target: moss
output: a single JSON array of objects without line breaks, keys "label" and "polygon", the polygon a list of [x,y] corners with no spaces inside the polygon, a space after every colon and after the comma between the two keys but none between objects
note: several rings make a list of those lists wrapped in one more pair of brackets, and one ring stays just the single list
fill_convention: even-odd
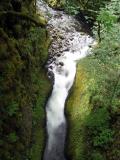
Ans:
[{"label": "moss", "polygon": [[38,85],[39,89],[38,87],[37,99],[36,104],[33,109],[33,126],[34,130],[33,135],[32,145],[30,153],[31,160],[40,160],[38,159],[42,158],[43,149],[45,140],[45,111],[44,109],[47,98],[47,96],[50,90],[50,83],[49,83],[47,78],[45,74],[43,69],[42,68],[39,76],[38,73],[35,73],[33,74],[34,82],[38,81],[37,82]]},{"label": "moss", "polygon": [[[43,69],[43,65],[47,58],[47,51],[49,44],[49,39],[46,34],[46,29],[39,29],[39,34],[36,40],[32,37],[25,40],[20,40],[19,43],[14,43],[14,41],[8,40],[8,44],[3,43],[2,47],[5,46],[5,47],[1,49],[1,53],[2,61],[0,62],[0,66],[3,66],[1,70],[2,76],[0,79],[1,85],[0,90],[1,96],[0,100],[2,107],[0,111],[4,113],[0,120],[5,119],[7,120],[4,122],[2,121],[4,127],[2,128],[4,135],[1,135],[3,140],[3,147],[4,149],[5,141],[8,146],[11,142],[4,138],[12,132],[17,131],[16,136],[18,137],[17,142],[12,144],[11,149],[5,147],[3,154],[1,154],[1,158],[4,159],[8,152],[10,157],[11,158],[21,160],[24,155],[31,152],[31,155],[36,154],[42,155],[42,147],[44,143],[44,129],[43,125],[45,117],[44,108],[45,102],[50,89],[50,85],[48,80],[45,74],[45,70]],[[37,42],[35,48],[31,45],[33,42]],[[4,54],[7,49],[9,53],[9,57],[6,53],[6,57]],[[30,144],[33,140],[31,147],[30,152],[29,152]],[[19,142],[23,147],[22,148],[18,146]],[[15,149],[16,148],[13,155],[11,151]],[[18,45],[17,48],[19,49],[16,49],[16,44]],[[14,50],[16,52],[11,52]],[[23,153],[21,156],[21,152]],[[22,48],[21,50],[20,45]],[[38,138],[39,136],[39,142]],[[12,122],[12,127],[11,125]],[[8,155],[7,158],[8,160]]]},{"label": "moss", "polygon": [[84,158],[83,151],[84,153],[84,147],[85,143],[84,138],[85,127],[84,122],[87,116],[90,113],[91,109],[89,106],[90,93],[88,90],[89,87],[92,83],[92,76],[90,79],[88,74],[86,71],[81,62],[80,62],[77,67],[77,72],[72,92],[68,100],[66,109],[69,126],[68,131],[68,142],[67,144],[68,156],[75,160],[79,160],[79,159],[83,160]]},{"label": "moss", "polygon": [[55,7],[57,4],[57,0],[48,0],[47,2],[53,7]]},{"label": "moss", "polygon": [[[44,128],[45,130],[44,123],[45,115],[44,108],[46,101],[50,88],[50,84],[48,80],[44,69],[43,69],[45,62],[47,59],[48,49],[50,41],[45,27],[45,23],[46,23],[44,18],[40,18],[40,21],[38,16],[33,14],[34,10],[29,4],[34,1],[27,1],[27,0],[23,2],[27,2],[25,6],[27,13],[32,14],[31,17],[36,17],[36,21],[42,23],[42,27],[36,27],[29,22],[26,18],[21,19],[25,14],[22,12],[23,6],[21,12],[17,12],[17,20],[15,17],[16,12],[11,10],[11,11],[2,10],[1,15],[5,14],[3,19],[2,17],[2,23],[0,23],[0,61],[0,105],[1,103],[0,112],[1,119],[0,122],[0,139],[3,139],[0,143],[1,147],[0,152],[0,159],[5,160],[21,160],[30,158],[35,157],[39,159],[42,155],[42,152],[44,144]],[[12,19],[7,19],[6,16],[11,17],[12,15]],[[33,23],[37,23],[32,19]],[[11,15],[8,16],[8,11]],[[32,11],[29,12],[30,7]],[[31,20],[30,16],[26,16],[30,18]]]},{"label": "moss", "polygon": [[41,24],[46,25],[47,23],[47,21],[43,16],[39,15],[39,18],[38,18]]},{"label": "moss", "polygon": [[49,5],[54,8],[62,8],[65,4],[65,0],[46,0]]}]

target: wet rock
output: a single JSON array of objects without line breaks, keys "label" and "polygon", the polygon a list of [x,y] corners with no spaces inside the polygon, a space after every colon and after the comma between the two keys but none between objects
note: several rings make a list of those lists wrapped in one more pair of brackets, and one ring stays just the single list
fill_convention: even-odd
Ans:
[{"label": "wet rock", "polygon": [[50,69],[53,69],[53,66],[49,66]]},{"label": "wet rock", "polygon": [[52,79],[54,77],[54,73],[53,72],[48,70],[48,73],[47,74],[50,79]]},{"label": "wet rock", "polygon": [[92,48],[92,44],[91,45],[90,43],[89,48]]},{"label": "wet rock", "polygon": [[62,54],[57,54],[57,57],[60,57],[61,55]]},{"label": "wet rock", "polygon": [[72,37],[70,37],[71,42],[74,38]]},{"label": "wet rock", "polygon": [[61,35],[59,35],[59,38],[63,40],[64,38],[65,40],[65,37]]},{"label": "wet rock", "polygon": [[55,39],[58,37],[56,35],[52,35],[52,38]]},{"label": "wet rock", "polygon": [[64,51],[69,51],[71,49],[67,48],[62,51],[66,52]]},{"label": "wet rock", "polygon": [[56,58],[54,56],[52,60],[55,61],[56,61]]},{"label": "wet rock", "polygon": [[63,62],[59,62],[59,65],[64,66],[64,63]]}]

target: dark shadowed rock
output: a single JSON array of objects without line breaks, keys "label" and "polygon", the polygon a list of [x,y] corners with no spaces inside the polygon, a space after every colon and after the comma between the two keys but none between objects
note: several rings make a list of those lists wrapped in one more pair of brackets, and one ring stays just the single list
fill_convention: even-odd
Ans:
[{"label": "dark shadowed rock", "polygon": [[53,81],[54,81],[54,73],[52,71],[48,71],[48,73],[47,74],[49,79]]},{"label": "dark shadowed rock", "polygon": [[56,61],[56,58],[54,56],[52,60],[55,61]]},{"label": "dark shadowed rock", "polygon": [[64,66],[64,63],[63,62],[59,62],[59,65]]},{"label": "dark shadowed rock", "polygon": [[53,66],[49,66],[50,69],[53,69]]},{"label": "dark shadowed rock", "polygon": [[69,48],[67,48],[62,51],[69,51]]},{"label": "dark shadowed rock", "polygon": [[60,57],[61,55],[62,54],[57,54],[57,57]]}]

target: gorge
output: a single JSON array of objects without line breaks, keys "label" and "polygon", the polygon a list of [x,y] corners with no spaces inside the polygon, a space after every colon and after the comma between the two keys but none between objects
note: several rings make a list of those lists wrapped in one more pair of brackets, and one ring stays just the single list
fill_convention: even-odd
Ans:
[{"label": "gorge", "polygon": [[64,151],[66,132],[66,120],[64,112],[65,102],[69,92],[73,84],[76,72],[76,67],[77,61],[83,58],[89,54],[90,54],[90,49],[93,44],[95,42],[93,38],[86,34],[76,30],[82,30],[79,22],[72,16],[66,14],[62,11],[56,11],[50,8],[45,2],[38,0],[38,10],[42,10],[42,14],[43,12],[48,20],[48,24],[47,26],[49,33],[50,31],[50,36],[52,39],[52,43],[49,49],[49,55],[46,67],[48,70],[48,74],[49,78],[53,79],[53,89],[46,106],[46,111],[47,117],[46,115],[47,125],[47,135],[48,135],[45,152],[44,155],[44,160],[54,160],[52,159],[59,160],[65,160],[64,155]]},{"label": "gorge", "polygon": [[43,0],[0,0],[0,160],[116,160],[120,159],[120,69],[120,1],[118,0]]}]

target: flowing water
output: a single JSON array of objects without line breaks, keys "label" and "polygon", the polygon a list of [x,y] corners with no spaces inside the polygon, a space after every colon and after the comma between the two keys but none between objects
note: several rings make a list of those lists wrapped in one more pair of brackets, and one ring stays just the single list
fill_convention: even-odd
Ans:
[{"label": "flowing water", "polygon": [[52,43],[49,49],[49,55],[46,67],[48,70],[48,76],[53,82],[53,89],[51,95],[48,100],[46,107],[47,134],[48,136],[46,142],[46,146],[43,159],[46,160],[65,160],[64,151],[65,142],[66,134],[66,120],[64,112],[65,102],[67,97],[69,93],[69,91],[73,84],[76,72],[76,67],[77,61],[91,53],[91,51],[90,53],[91,47],[94,43],[94,42],[93,38],[86,34],[81,31],[81,26],[79,22],[72,16],[70,16],[66,14],[62,11],[56,11],[50,8],[46,3],[41,0],[38,0],[37,4],[38,8],[38,12],[44,13],[44,16],[48,19],[48,23],[47,27],[50,34],[51,40],[52,38]]}]

